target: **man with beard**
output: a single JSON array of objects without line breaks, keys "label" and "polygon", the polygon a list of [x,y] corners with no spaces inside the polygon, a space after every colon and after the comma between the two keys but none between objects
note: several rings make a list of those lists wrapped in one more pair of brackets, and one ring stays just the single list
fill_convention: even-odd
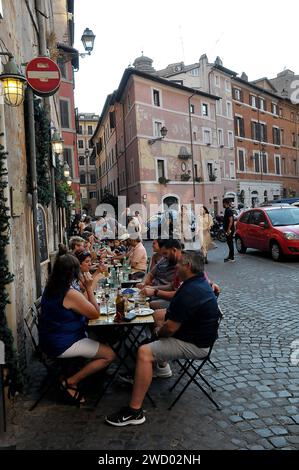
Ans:
[{"label": "man with beard", "polygon": [[[162,253],[163,258],[150,273],[146,276],[144,283],[140,286],[142,294],[151,298],[150,307],[156,310],[156,309],[167,308],[169,304],[180,284],[180,281],[178,273],[177,264],[181,256],[182,250],[182,246],[179,240],[175,239],[168,239],[163,241]],[[161,279],[161,274],[164,273],[165,279]]]},{"label": "man with beard", "polygon": [[106,417],[106,422],[115,426],[137,425],[146,422],[142,407],[143,401],[150,386],[153,375],[153,366],[155,362],[168,361],[178,359],[199,359],[207,356],[209,349],[213,344],[217,337],[219,313],[216,297],[204,274],[204,260],[202,255],[194,251],[180,252],[177,266],[179,275],[183,282],[177,291],[168,308],[163,324],[156,328],[154,341],[139,347],[138,351],[133,390],[129,406],[122,408],[119,412]]}]

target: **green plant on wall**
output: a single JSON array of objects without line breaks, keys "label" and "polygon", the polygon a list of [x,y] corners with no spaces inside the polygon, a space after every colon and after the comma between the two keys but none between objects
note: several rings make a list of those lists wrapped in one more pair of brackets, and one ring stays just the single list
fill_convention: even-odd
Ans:
[{"label": "green plant on wall", "polygon": [[5,190],[8,184],[5,178],[7,174],[5,162],[6,160],[7,152],[4,152],[4,148],[0,143],[0,341],[4,342],[5,350],[5,367],[7,371],[5,378],[5,385],[8,385],[9,396],[14,396],[16,392],[22,390],[22,377],[19,370],[17,355],[14,346],[14,341],[12,333],[8,326],[6,315],[6,306],[10,303],[6,287],[9,284],[13,281],[13,274],[10,273],[9,269],[9,265],[6,253],[6,247],[9,243],[10,222],[10,218],[8,214],[7,200],[5,197]]},{"label": "green plant on wall", "polygon": [[51,184],[49,163],[52,150],[51,148],[51,144],[50,123],[46,115],[46,110],[42,107],[40,99],[35,99],[34,102],[35,135],[36,143],[36,164],[38,188],[38,202],[47,207],[49,205],[52,199],[52,188]]},{"label": "green plant on wall", "polygon": [[56,203],[57,207],[66,208],[68,207],[67,196],[70,194],[74,194],[71,187],[67,184],[67,180],[64,175],[64,169],[62,165],[60,163],[58,158],[56,157],[55,179],[56,185],[55,183],[56,195]]}]

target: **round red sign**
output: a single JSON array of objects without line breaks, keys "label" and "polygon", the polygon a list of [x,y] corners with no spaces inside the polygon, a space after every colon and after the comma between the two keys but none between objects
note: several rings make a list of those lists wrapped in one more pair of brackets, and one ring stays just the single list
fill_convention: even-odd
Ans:
[{"label": "round red sign", "polygon": [[47,57],[38,57],[28,62],[26,69],[26,78],[28,83],[37,95],[42,96],[48,96],[52,95],[56,92],[60,85],[61,80],[61,76],[59,68],[55,62]]}]

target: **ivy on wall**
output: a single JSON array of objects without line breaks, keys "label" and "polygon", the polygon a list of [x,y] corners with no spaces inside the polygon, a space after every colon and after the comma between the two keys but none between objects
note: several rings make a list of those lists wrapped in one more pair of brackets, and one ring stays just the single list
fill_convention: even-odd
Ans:
[{"label": "ivy on wall", "polygon": [[5,344],[5,366],[7,370],[5,385],[8,385],[9,396],[14,396],[17,391],[21,391],[22,387],[22,377],[19,371],[17,355],[14,346],[14,341],[12,333],[7,324],[6,311],[6,306],[10,303],[7,291],[6,286],[13,281],[14,276],[9,271],[9,266],[6,251],[6,247],[9,243],[10,225],[10,218],[8,214],[8,207],[6,206],[7,198],[5,198],[5,190],[8,184],[6,179],[7,173],[5,161],[8,152],[4,152],[4,148],[0,143],[0,340]]},{"label": "ivy on wall", "polygon": [[48,206],[52,199],[52,189],[50,177],[49,163],[51,154],[51,142],[50,123],[47,117],[45,109],[42,107],[40,99],[35,99],[34,102],[35,135],[36,145],[36,166],[37,174],[38,196],[38,202],[44,206]]},{"label": "ivy on wall", "polygon": [[56,186],[55,184],[56,194],[56,203],[57,207],[66,208],[68,207],[67,197],[68,195],[73,193],[71,187],[67,184],[67,180],[64,176],[64,168],[60,163],[58,158],[56,158],[55,178]]}]

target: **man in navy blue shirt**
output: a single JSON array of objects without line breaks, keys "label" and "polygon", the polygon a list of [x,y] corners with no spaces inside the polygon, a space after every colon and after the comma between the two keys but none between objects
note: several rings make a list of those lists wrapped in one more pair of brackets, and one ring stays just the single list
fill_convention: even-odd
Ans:
[{"label": "man in navy blue shirt", "polygon": [[133,391],[129,406],[122,409],[117,413],[106,417],[106,422],[115,426],[124,426],[130,424],[141,424],[146,420],[142,408],[143,401],[152,381],[153,373],[153,364],[176,359],[182,359],[203,358],[208,354],[209,348],[217,338],[219,312],[216,297],[209,283],[204,276],[204,259],[201,253],[194,251],[185,251],[178,262],[179,275],[183,282],[174,296],[166,312],[164,324],[155,330],[156,341],[141,346],[138,351]]}]

